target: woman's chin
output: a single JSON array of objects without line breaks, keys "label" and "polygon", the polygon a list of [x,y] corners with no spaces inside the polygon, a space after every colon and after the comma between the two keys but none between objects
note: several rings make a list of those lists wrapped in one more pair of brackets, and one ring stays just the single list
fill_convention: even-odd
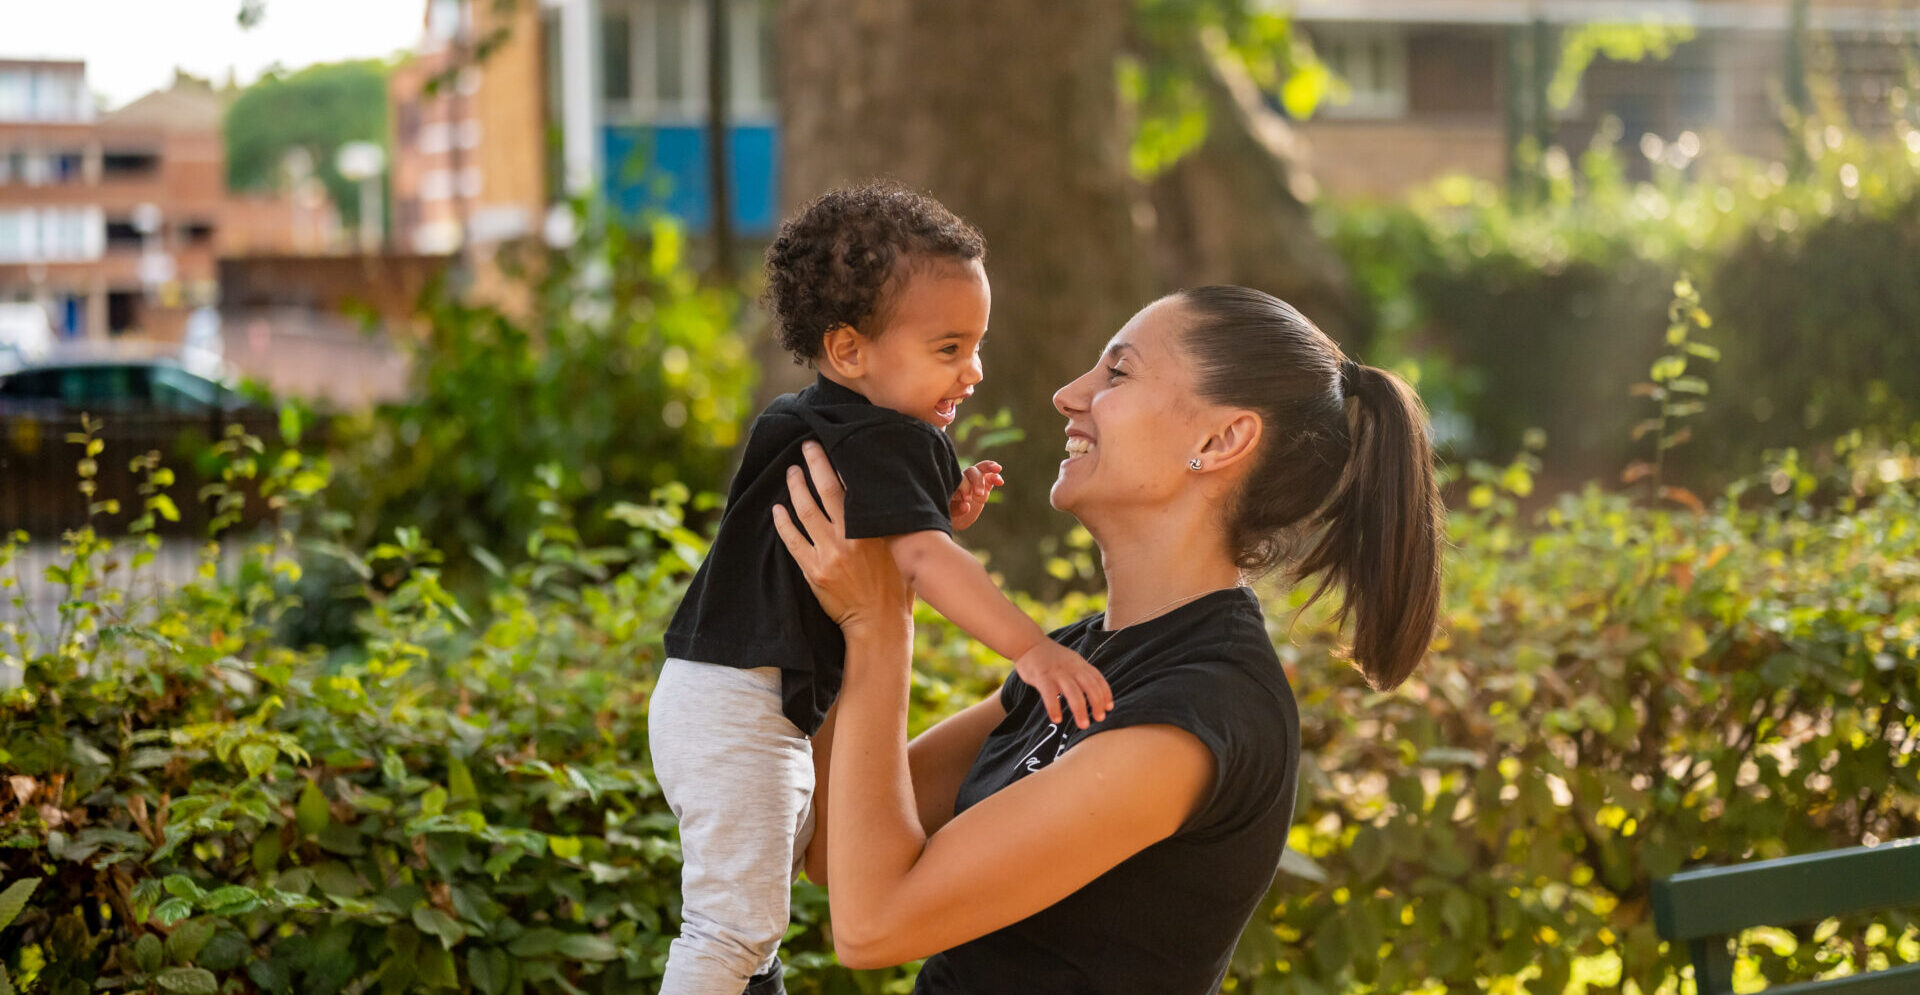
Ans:
[{"label": "woman's chin", "polygon": [[1061,469],[1061,475],[1057,477],[1050,490],[1048,503],[1056,510],[1072,514],[1076,514],[1077,500],[1076,487],[1066,479],[1067,468],[1064,464]]}]

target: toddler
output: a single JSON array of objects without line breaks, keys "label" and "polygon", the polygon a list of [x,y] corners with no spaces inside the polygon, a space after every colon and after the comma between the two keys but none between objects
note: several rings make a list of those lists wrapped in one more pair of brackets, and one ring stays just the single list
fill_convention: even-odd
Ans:
[{"label": "toddler", "polygon": [[978,350],[987,330],[990,300],[981,235],[933,200],[889,182],[828,192],[785,223],[767,253],[768,298],[784,347],[819,372],[812,386],[775,400],[754,422],[715,542],[668,627],[665,662],[649,704],[650,746],[657,780],[680,825],[683,861],[683,927],[671,946],[662,992],[668,995],[758,995],[782,991],[776,948],[788,925],[790,888],[811,835],[813,774],[810,741],[839,689],[845,646],[841,631],[823,611],[772,526],[771,508],[787,502],[787,468],[801,464],[802,442],[818,439],[846,486],[845,525],[849,537],[884,537],[902,574],[921,598],[982,643],[1012,660],[1021,678],[1041,693],[1054,723],[1062,722],[1062,697],[1079,726],[1103,719],[1113,700],[1105,679],[1078,654],[1054,642],[999,591],[980,563],[951,537],[977,519],[1001,478],[999,464],[986,460],[962,471],[945,430],[983,375]]}]

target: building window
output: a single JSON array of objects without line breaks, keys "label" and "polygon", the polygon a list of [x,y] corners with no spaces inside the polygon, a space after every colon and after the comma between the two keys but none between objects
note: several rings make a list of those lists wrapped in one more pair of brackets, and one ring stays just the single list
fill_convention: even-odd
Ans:
[{"label": "building window", "polygon": [[99,258],[101,253],[102,215],[98,207],[25,207],[0,210],[0,263],[63,262],[87,261]]},{"label": "building window", "polygon": [[1395,27],[1384,25],[1328,25],[1313,26],[1313,43],[1317,54],[1333,73],[1345,82],[1350,92],[1348,101],[1326,104],[1323,112],[1328,118],[1382,119],[1403,117],[1407,107],[1407,59],[1405,38]]},{"label": "building window", "polygon": [[109,252],[138,251],[143,247],[144,239],[130,219],[110,219],[106,225],[106,246]]},{"label": "building window", "polygon": [[109,333],[115,335],[122,334],[137,327],[139,315],[140,292],[136,290],[110,290],[107,294],[107,319]]},{"label": "building window", "polygon": [[450,172],[443,168],[427,170],[420,178],[418,195],[421,201],[435,201],[451,199],[453,193],[453,181]]},{"label": "building window", "polygon": [[601,29],[603,85],[603,96],[609,102],[624,105],[633,97],[633,70],[631,58],[633,35],[632,18],[629,11],[617,7],[603,12]]},{"label": "building window", "polygon": [[30,208],[0,209],[0,263],[16,263],[33,261],[36,257],[34,231],[34,211]]},{"label": "building window", "polygon": [[209,246],[214,242],[215,226],[210,220],[201,219],[188,222],[181,226],[180,235],[185,244],[192,247],[204,247]]},{"label": "building window", "polygon": [[138,151],[109,151],[102,155],[102,174],[104,179],[131,179],[151,176],[159,172],[159,156],[156,152]]},{"label": "building window", "polygon": [[[607,0],[602,17],[603,92],[614,118],[637,123],[694,123],[705,119],[707,19],[704,3],[676,0]],[[729,103],[733,118],[769,122],[774,118],[773,36],[772,11],[766,0],[729,0]]]},{"label": "building window", "polygon": [[448,124],[444,122],[428,122],[421,126],[418,134],[417,151],[423,155],[437,155],[446,152],[451,145]]}]

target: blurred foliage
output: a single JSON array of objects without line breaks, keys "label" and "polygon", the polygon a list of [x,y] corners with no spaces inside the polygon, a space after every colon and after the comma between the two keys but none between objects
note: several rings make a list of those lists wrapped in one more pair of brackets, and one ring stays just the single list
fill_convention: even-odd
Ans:
[{"label": "blurred foliage", "polygon": [[1793,146],[1804,158],[1804,171],[1736,156],[1695,135],[1634,137],[1626,148],[1614,123],[1576,161],[1561,149],[1548,149],[1538,164],[1547,195],[1537,203],[1509,199],[1496,185],[1455,176],[1438,181],[1401,204],[1331,204],[1321,212],[1324,229],[1351,268],[1375,337],[1389,354],[1416,356],[1429,372],[1421,387],[1456,453],[1484,458],[1516,449],[1528,429],[1546,430],[1556,470],[1576,479],[1616,470],[1632,457],[1634,413],[1618,392],[1659,349],[1670,289],[1682,274],[1693,273],[1706,310],[1720,320],[1694,338],[1725,356],[1714,375],[1715,399],[1695,422],[1696,442],[1674,468],[1691,479],[1723,482],[1767,449],[1816,444],[1859,426],[1904,439],[1920,412],[1920,342],[1910,332],[1920,324],[1920,119],[1901,89],[1892,103],[1903,115],[1889,135],[1862,135],[1842,126],[1839,112],[1793,121]]},{"label": "blurred foliage", "polygon": [[[415,350],[407,399],[337,424],[334,440],[338,474],[327,503],[350,519],[349,544],[362,545],[403,526],[419,530],[426,543],[446,553],[450,574],[470,573],[474,557],[497,564],[532,556],[537,523],[551,516],[545,502],[561,504],[589,546],[625,533],[606,513],[618,503],[674,482],[698,494],[724,491],[730,457],[746,422],[753,369],[745,342],[734,330],[742,301],[730,291],[700,285],[684,258],[681,230],[667,221],[643,222],[634,229],[593,222],[580,210],[584,236],[562,251],[526,244],[500,258],[507,284],[524,291],[524,307],[463,299],[454,285],[431,289],[424,307],[431,331]],[[535,489],[537,469],[556,464],[566,472],[549,494]]]},{"label": "blurred foliage", "polygon": [[[157,539],[111,542],[78,528],[44,578],[18,576],[19,536],[0,541],[0,594],[25,607],[25,585],[57,585],[57,618],[0,623],[0,665],[21,671],[22,685],[0,693],[0,891],[1,967],[22,991],[615,993],[656,984],[677,916],[678,855],[672,820],[649,773],[644,716],[664,625],[703,549],[677,483],[609,512],[630,531],[610,546],[581,545],[558,466],[534,474],[533,558],[504,570],[471,609],[444,586],[440,553],[409,527],[360,547],[332,546],[364,598],[360,648],[344,660],[279,643],[275,624],[297,601],[296,527],[325,483],[325,470],[236,435],[225,451],[227,481],[281,502],[282,527],[241,547],[226,571],[213,542],[199,579],[168,595],[140,581]],[[1398,695],[1369,692],[1320,616],[1290,617],[1301,592],[1267,591],[1273,636],[1302,704],[1304,763],[1294,849],[1233,961],[1234,992],[1500,991],[1671,990],[1684,958],[1655,940],[1646,903],[1649,882],[1686,864],[1776,856],[1920,833],[1920,527],[1920,460],[1912,448],[1873,449],[1850,437],[1827,458],[1788,452],[1702,513],[1649,508],[1589,486],[1522,520],[1538,461],[1469,465],[1470,508],[1452,517],[1442,633],[1419,679]],[[1752,933],[1741,968],[1748,983],[1920,958],[1920,922],[1898,913],[1868,932],[1848,923]],[[993,690],[1005,666],[922,605],[910,710],[915,731]],[[834,963],[822,889],[800,883],[785,956],[794,993],[906,992],[914,967],[856,973]],[[1095,597],[1024,606],[1052,626],[1099,609]],[[164,508],[163,468],[146,462],[149,511]],[[103,454],[84,436],[74,442],[83,480]],[[1062,559],[1066,569],[1093,569],[1083,535]]]},{"label": "blurred foliage", "polygon": [[1616,23],[1587,23],[1569,26],[1562,35],[1560,56],[1548,86],[1547,98],[1552,108],[1565,109],[1571,105],[1585,71],[1597,56],[1617,62],[1637,62],[1649,59],[1659,60],[1669,57],[1679,45],[1693,40],[1696,30],[1690,25],[1678,22],[1666,23],[1651,20],[1638,24]]},{"label": "blurred foliage", "polygon": [[1137,0],[1128,56],[1118,66],[1121,97],[1134,119],[1134,134],[1129,153],[1133,174],[1149,180],[1201,145],[1207,135],[1208,111],[1203,89],[1196,82],[1210,70],[1207,59],[1232,59],[1245,68],[1254,82],[1293,117],[1306,118],[1324,101],[1345,99],[1347,88],[1317,58],[1289,15],[1275,7],[1243,0]]},{"label": "blurred foliage", "polygon": [[312,156],[313,172],[323,183],[346,225],[358,225],[358,183],[340,176],[334,158],[340,146],[351,141],[370,141],[384,148],[388,145],[387,65],[374,59],[312,65],[286,75],[269,75],[245,89],[228,108],[224,124],[228,188],[237,191],[273,191],[285,189],[285,153],[299,147]]}]

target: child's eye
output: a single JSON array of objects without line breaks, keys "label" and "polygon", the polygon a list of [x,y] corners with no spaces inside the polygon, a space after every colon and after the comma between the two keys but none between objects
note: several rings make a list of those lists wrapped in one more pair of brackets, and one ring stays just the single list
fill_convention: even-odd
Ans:
[{"label": "child's eye", "polygon": [[946,355],[957,355],[960,348],[956,345],[947,345],[940,349],[941,354]]}]

